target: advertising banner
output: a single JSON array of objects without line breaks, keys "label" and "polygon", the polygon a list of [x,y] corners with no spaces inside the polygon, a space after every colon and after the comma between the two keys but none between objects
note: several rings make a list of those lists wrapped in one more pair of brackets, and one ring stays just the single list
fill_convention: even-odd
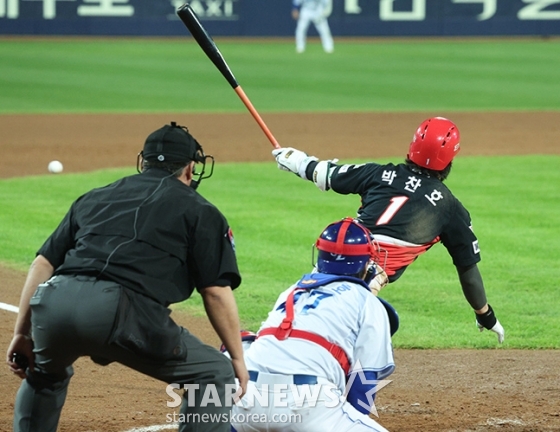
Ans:
[{"label": "advertising banner", "polygon": [[[377,36],[463,36],[560,35],[560,0],[331,0],[329,22],[334,36],[360,37]],[[184,0],[0,0],[0,35],[77,35],[184,36],[188,33],[174,12],[183,4]],[[293,35],[295,24],[291,17],[291,0],[194,0],[189,2],[209,32],[217,36],[255,36],[284,37]]]}]

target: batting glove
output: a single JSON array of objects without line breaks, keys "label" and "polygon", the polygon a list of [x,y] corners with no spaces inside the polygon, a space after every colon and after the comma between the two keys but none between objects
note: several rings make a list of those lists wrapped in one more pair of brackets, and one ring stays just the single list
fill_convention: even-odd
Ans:
[{"label": "batting glove", "polygon": [[484,314],[477,314],[475,311],[476,321],[476,325],[481,333],[485,329],[492,331],[496,333],[498,338],[498,342],[502,344],[505,337],[505,333],[504,329],[496,317],[492,308],[489,304],[488,309]]},{"label": "batting glove", "polygon": [[313,161],[318,161],[318,157],[310,156],[303,152],[293,148],[288,147],[286,148],[273,149],[272,154],[276,159],[278,166],[278,168],[282,170],[294,173],[303,179],[308,180],[306,173],[307,166]]}]

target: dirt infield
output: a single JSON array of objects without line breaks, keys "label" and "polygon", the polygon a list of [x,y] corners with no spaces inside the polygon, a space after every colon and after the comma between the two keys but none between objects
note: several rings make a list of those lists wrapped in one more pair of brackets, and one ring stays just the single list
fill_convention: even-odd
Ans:
[{"label": "dirt infield", "polygon": [[[560,351],[546,350],[525,351],[498,349],[490,350],[395,350],[397,370],[390,378],[394,381],[382,390],[376,400],[380,423],[393,432],[440,431],[510,431],[521,432],[560,431]],[[88,115],[0,116],[1,139],[0,177],[7,177],[45,174],[48,161],[59,158],[64,164],[66,172],[78,172],[110,167],[133,166],[147,134],[171,120],[188,125],[207,153],[214,155],[218,163],[228,161],[271,161],[271,146],[250,116],[244,113],[228,115]],[[117,364],[101,367],[84,357],[75,364],[76,373],[71,383],[59,430],[66,432],[118,432],[156,425],[171,426],[165,416],[174,412],[166,406],[165,384],[133,372]],[[396,114],[271,114],[263,117],[281,145],[298,147],[322,158],[342,158],[404,156],[415,126],[435,112]],[[560,113],[517,113],[497,114],[437,112],[458,122],[462,135],[462,155],[560,154]],[[1,366],[0,371],[0,431],[11,430],[12,405],[20,381]],[[16,305],[26,274],[0,267],[0,302]],[[174,318],[207,343],[218,346],[219,341],[206,320],[174,312]],[[0,345],[5,353],[13,330],[15,313],[0,309]]]}]

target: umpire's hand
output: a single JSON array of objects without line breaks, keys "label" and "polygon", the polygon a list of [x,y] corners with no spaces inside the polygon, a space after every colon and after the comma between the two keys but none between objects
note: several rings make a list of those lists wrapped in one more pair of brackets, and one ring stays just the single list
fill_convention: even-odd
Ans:
[{"label": "umpire's hand", "polygon": [[15,334],[8,348],[6,362],[13,373],[22,379],[26,378],[26,371],[28,367],[32,372],[34,368],[34,363],[33,342],[29,336],[20,334]]}]

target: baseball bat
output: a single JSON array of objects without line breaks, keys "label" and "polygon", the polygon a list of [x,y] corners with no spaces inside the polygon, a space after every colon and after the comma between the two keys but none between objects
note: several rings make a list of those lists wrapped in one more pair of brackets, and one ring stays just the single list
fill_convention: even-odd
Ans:
[{"label": "baseball bat", "polygon": [[242,101],[268,138],[274,148],[280,148],[279,144],[237,81],[214,41],[200,22],[194,11],[187,2],[177,9],[177,14],[198,44],[228,82]]}]

